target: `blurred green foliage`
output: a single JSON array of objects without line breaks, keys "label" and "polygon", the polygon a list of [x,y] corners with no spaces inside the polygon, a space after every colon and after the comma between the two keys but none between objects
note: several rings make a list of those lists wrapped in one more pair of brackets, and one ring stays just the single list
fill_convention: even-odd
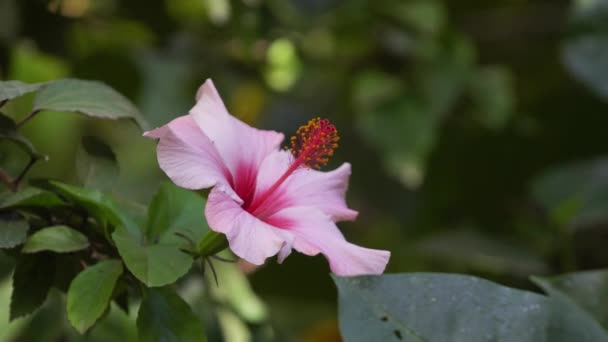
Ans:
[{"label": "blurred green foliage", "polygon": [[[466,1],[416,0],[130,0],[0,0],[0,79],[37,83],[68,77],[103,81],[133,101],[153,127],[189,111],[197,85],[207,78],[213,78],[233,114],[254,125],[289,133],[313,116],[326,116],[335,122],[343,139],[332,166],[347,160],[354,165],[348,202],[361,213],[357,222],[341,225],[349,239],[394,253],[388,271],[448,271],[482,275],[512,286],[535,289],[527,279],[530,274],[550,274],[608,266],[608,255],[603,247],[608,236],[608,173],[606,169],[608,110],[608,4],[605,0],[547,1],[528,0]],[[43,112],[27,123],[21,131],[48,160],[37,162],[30,174],[33,178],[43,176],[111,191],[135,217],[143,216],[142,206],[150,200],[164,179],[155,161],[154,146],[132,122],[101,121],[64,112]],[[215,331],[208,331],[210,341],[221,339],[222,331],[232,331],[234,338],[328,340],[335,338],[336,296],[324,259],[293,256],[281,267],[272,262],[249,276],[253,288],[269,309],[268,325],[255,298],[249,312],[219,292],[217,301],[225,303],[217,317],[197,310],[203,291],[191,277],[179,283],[181,294]],[[7,325],[0,309],[0,340],[29,340],[35,331],[38,340],[81,339],[67,324],[55,324],[65,316],[63,298],[52,291],[47,303],[36,314]],[[134,337],[133,316],[114,308],[86,338],[92,340]],[[5,143],[0,144],[0,166],[17,175],[30,156]],[[92,162],[95,148],[81,143],[89,138],[110,146],[119,169]],[[0,256],[0,304],[7,308],[10,292],[11,257]],[[25,95],[1,107],[3,112],[18,121],[32,108],[33,95]],[[94,177],[96,168],[102,168],[103,177]],[[235,292],[250,292],[246,286]]]}]

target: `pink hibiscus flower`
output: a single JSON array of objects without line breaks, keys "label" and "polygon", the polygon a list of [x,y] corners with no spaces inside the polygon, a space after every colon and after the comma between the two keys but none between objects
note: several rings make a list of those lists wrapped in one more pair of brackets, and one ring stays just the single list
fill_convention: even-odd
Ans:
[{"label": "pink hibiscus flower", "polygon": [[159,165],[176,185],[189,189],[200,189],[212,187],[204,214],[212,230],[226,235],[230,248],[238,256],[256,265],[262,265],[266,258],[276,255],[281,263],[293,249],[310,256],[322,253],[328,260],[334,274],[345,276],[383,273],[391,252],[364,248],[347,242],[334,222],[344,220],[355,220],[357,212],[346,207],[345,198],[351,168],[348,162],[331,172],[323,172],[313,169],[325,164],[337,146],[337,130],[326,120],[314,119],[298,130],[297,136],[291,138],[291,150],[281,150],[280,145],[284,138],[281,133],[253,128],[229,114],[211,80],[207,80],[198,91],[196,97],[197,102],[188,115],[180,117],[161,127],[145,133],[149,137],[159,139],[157,151]]}]

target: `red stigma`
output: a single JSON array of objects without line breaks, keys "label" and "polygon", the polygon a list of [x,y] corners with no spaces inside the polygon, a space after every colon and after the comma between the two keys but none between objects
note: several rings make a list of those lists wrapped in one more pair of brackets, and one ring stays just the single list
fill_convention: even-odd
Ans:
[{"label": "red stigma", "polygon": [[339,138],[335,126],[331,124],[328,119],[313,118],[305,125],[300,127],[297,131],[295,136],[291,137],[291,147],[286,147],[293,155],[295,159],[288,168],[260,197],[256,198],[252,204],[245,209],[259,218],[263,217],[267,214],[268,208],[264,208],[264,204],[271,196],[291,174],[301,166],[318,169],[327,163],[337,147]]},{"label": "red stigma", "polygon": [[302,126],[296,131],[296,135],[291,137],[290,141],[291,145],[289,149],[299,163],[308,167],[318,169],[322,166],[327,164],[330,157],[334,155],[334,151],[338,146],[339,137],[337,130],[334,125],[330,123],[328,119],[320,119],[318,117],[310,120],[307,124]]}]

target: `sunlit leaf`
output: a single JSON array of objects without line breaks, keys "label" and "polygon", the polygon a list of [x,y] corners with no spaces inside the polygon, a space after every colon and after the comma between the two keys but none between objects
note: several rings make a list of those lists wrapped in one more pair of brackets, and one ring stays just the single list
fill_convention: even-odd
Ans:
[{"label": "sunlit leaf", "polygon": [[170,341],[206,341],[202,322],[194,314],[186,302],[182,299],[170,288],[155,288],[146,290],[138,315],[137,324],[139,340],[145,342]]},{"label": "sunlit leaf", "polygon": [[89,242],[86,236],[79,232],[67,226],[52,226],[37,231],[28,238],[21,251],[24,253],[36,253],[42,251],[49,251],[61,253],[77,251],[89,247]]},{"label": "sunlit leaf", "polygon": [[123,272],[123,267],[121,262],[117,260],[104,260],[82,271],[72,282],[68,291],[67,298],[67,306],[68,318],[73,326],[82,334],[87,330],[98,320],[108,307],[117,281]]},{"label": "sunlit leaf", "polygon": [[267,56],[267,62],[268,64],[265,71],[266,82],[274,89],[280,91],[285,91],[292,87],[299,75],[301,67],[299,58],[294,45],[290,40],[283,38],[273,41],[268,49]]}]

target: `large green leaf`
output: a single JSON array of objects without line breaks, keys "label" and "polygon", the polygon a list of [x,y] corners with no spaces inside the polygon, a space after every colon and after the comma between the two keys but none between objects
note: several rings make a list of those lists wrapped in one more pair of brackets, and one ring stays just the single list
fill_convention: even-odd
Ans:
[{"label": "large green leaf", "polygon": [[608,334],[589,315],[573,310],[567,304],[542,295],[509,288],[475,277],[460,275],[419,273],[345,278],[334,276],[339,292],[340,331],[346,341],[388,341],[393,340],[416,341],[519,341],[608,341]]},{"label": "large green leaf", "polygon": [[21,251],[24,253],[36,253],[42,251],[49,251],[61,253],[77,251],[89,247],[89,242],[86,236],[79,232],[67,226],[53,226],[51,227],[43,228],[30,236],[25,243]]},{"label": "large green leaf", "polygon": [[11,248],[23,243],[26,239],[29,228],[27,221],[23,220],[16,220],[0,219],[0,248]]},{"label": "large green leaf", "polygon": [[195,250],[195,244],[208,230],[203,214],[205,202],[200,196],[192,192],[178,188],[170,183],[164,183],[152,201],[148,213],[149,214],[145,232],[135,231],[130,232],[125,229],[119,229],[112,235],[119,252],[127,267],[136,277],[149,286],[163,286],[174,282],[180,277],[187,273],[193,263],[193,258],[181,249]]},{"label": "large green leaf", "polygon": [[12,320],[31,313],[43,304],[45,300],[53,282],[55,271],[55,265],[53,256],[39,254],[41,255],[23,255],[19,257],[13,276],[13,289],[10,306],[10,319]]},{"label": "large green leaf", "polygon": [[39,185],[57,193],[76,205],[82,207],[104,227],[110,225],[114,227],[118,226],[122,226],[131,231],[138,231],[139,229],[133,219],[126,214],[111,198],[98,191],[74,186],[55,181],[48,181]]},{"label": "large green leaf", "polygon": [[0,102],[11,99],[33,92],[37,91],[43,84],[40,83],[36,84],[29,84],[19,81],[0,81]]},{"label": "large green leaf", "polygon": [[171,288],[155,288],[147,290],[138,313],[137,323],[139,340],[143,342],[155,342],[160,341],[167,342],[190,341],[206,341],[202,323],[184,300],[179,297]]},{"label": "large green leaf", "polygon": [[53,193],[40,189],[32,187],[28,187],[16,192],[8,192],[0,194],[0,209],[18,208],[16,209],[25,208],[51,208],[66,205],[63,201]]},{"label": "large green leaf", "polygon": [[186,236],[194,242],[198,242],[209,230],[209,228],[204,217],[205,200],[199,195],[194,192],[183,189],[176,186],[171,183],[165,182],[161,186],[157,193],[150,204],[148,219],[146,226],[146,237],[150,240],[155,240],[165,235],[169,238],[181,239],[174,234],[178,233]]},{"label": "large green leaf", "polygon": [[606,304],[608,301],[608,270],[579,272],[550,277],[532,277],[533,281],[549,294],[555,296],[567,296],[572,302],[591,315],[606,328],[608,328],[608,308]]},{"label": "large green leaf", "polygon": [[91,327],[102,315],[107,309],[117,282],[123,271],[123,267],[121,262],[117,260],[106,260],[100,262],[93,266],[89,267],[79,274],[72,282],[68,291],[67,298],[67,306],[68,318],[72,325],[82,334]]},{"label": "large green leaf", "polygon": [[88,81],[73,79],[64,79],[49,83],[37,94],[34,104],[34,110],[40,111],[43,110],[77,112],[87,115],[95,117],[111,119],[133,119],[143,128],[147,128],[147,124],[138,110],[129,100],[122,95],[103,83],[95,81]]},{"label": "large green leaf", "polygon": [[604,99],[608,99],[608,27],[605,23],[608,19],[608,0],[586,0],[584,1],[574,1],[570,24],[571,29],[565,37],[562,52],[564,62],[568,70],[579,80]]},{"label": "large green leaf", "polygon": [[114,241],[118,250],[128,269],[141,281],[151,287],[167,285],[172,283],[188,272],[192,265],[194,259],[190,255],[180,250],[181,246],[180,244],[173,242],[166,243],[163,241],[147,243],[141,236],[133,235],[122,227],[117,229],[112,235]]}]

